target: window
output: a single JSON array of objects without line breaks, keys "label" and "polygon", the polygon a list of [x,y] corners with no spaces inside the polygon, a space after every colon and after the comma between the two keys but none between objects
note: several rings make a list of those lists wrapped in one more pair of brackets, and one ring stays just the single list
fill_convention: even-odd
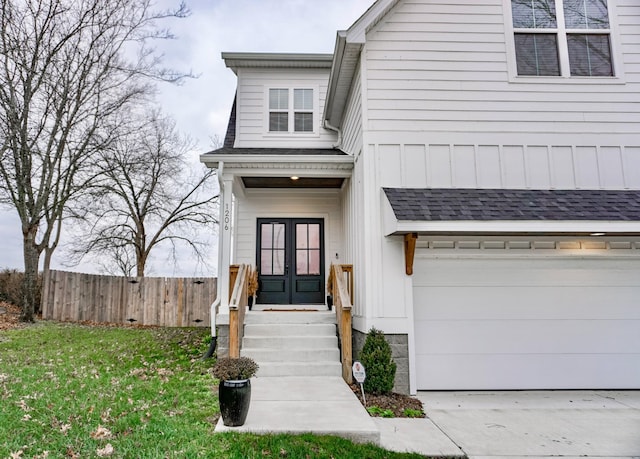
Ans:
[{"label": "window", "polygon": [[313,89],[294,89],[294,130],[297,132],[313,132]]},{"label": "window", "polygon": [[[269,103],[269,116],[268,120],[269,132],[291,132],[289,127],[293,127],[293,132],[314,132],[314,89],[306,89],[270,88],[268,93]],[[289,110],[291,106],[294,110]]]},{"label": "window", "polygon": [[514,34],[517,74],[523,76],[614,76],[611,49],[610,27],[607,0],[511,0],[511,6]]},{"label": "window", "polygon": [[288,132],[288,101],[289,103],[288,89],[269,89],[269,131],[276,132]]}]

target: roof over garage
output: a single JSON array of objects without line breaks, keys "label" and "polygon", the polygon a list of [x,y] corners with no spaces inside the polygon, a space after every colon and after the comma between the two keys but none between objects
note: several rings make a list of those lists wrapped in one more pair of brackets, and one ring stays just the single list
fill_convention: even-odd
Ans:
[{"label": "roof over garage", "polygon": [[408,275],[412,274],[417,235],[471,235],[475,236],[494,235],[625,236],[640,237],[640,190],[542,190],[520,189],[450,189],[408,188],[382,188],[385,195],[383,214],[385,236],[404,235],[405,268]]},{"label": "roof over garage", "polygon": [[520,189],[451,189],[385,188],[384,191],[398,220],[411,221],[478,220],[482,221],[503,220],[548,220],[552,221],[569,220],[622,221],[640,221],[640,190],[542,190]]}]

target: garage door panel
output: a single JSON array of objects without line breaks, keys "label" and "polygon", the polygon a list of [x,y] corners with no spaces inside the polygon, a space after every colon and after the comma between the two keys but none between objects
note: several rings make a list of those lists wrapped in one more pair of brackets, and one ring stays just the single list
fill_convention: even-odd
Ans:
[{"label": "garage door panel", "polygon": [[416,256],[413,283],[417,388],[426,390],[521,389],[640,388],[640,259],[633,250],[618,252],[625,254],[617,258],[610,254],[595,257],[594,252],[576,251],[572,253],[557,251],[545,255],[526,257],[526,250],[516,257],[506,251],[471,250],[445,254],[432,249],[422,249]]},{"label": "garage door panel", "polygon": [[578,317],[585,319],[640,319],[640,308],[636,303],[639,287],[602,287],[586,286],[572,287],[526,286],[469,286],[460,284],[455,288],[439,286],[429,287],[419,287],[414,290],[414,295],[425,307],[416,308],[414,312],[416,320],[433,319],[440,320],[449,319],[453,320],[470,319],[508,319],[512,318],[529,319],[570,319]]},{"label": "garage door panel", "polygon": [[451,322],[429,321],[418,324],[420,333],[416,333],[416,349],[435,350],[441,354],[495,354],[576,353],[628,353],[640,348],[640,321],[630,321],[608,320],[604,321],[588,320],[530,320],[526,321],[508,320],[488,320],[462,321]]},{"label": "garage door panel", "polygon": [[[413,287],[446,286],[468,285],[489,286],[520,285],[577,286],[585,285],[602,286],[638,286],[638,280],[634,273],[637,259],[579,258],[580,267],[576,265],[576,259],[552,258],[529,258],[495,257],[488,256],[479,258],[463,257],[426,259],[421,257],[416,262],[422,269],[414,274]],[[453,271],[457,276],[450,276]]]},{"label": "garage door panel", "polygon": [[506,354],[485,356],[471,355],[459,355],[454,358],[450,356],[417,355],[425,363],[419,367],[417,377],[422,383],[420,390],[504,390],[549,388],[558,389],[595,389],[599,388],[622,389],[635,389],[640,378],[640,354],[628,355],[603,354],[597,355],[528,355],[525,360],[519,356]]}]

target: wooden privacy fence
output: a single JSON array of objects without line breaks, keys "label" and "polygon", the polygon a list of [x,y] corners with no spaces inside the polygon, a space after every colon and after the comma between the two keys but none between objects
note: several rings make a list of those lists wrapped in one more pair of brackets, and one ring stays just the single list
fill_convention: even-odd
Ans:
[{"label": "wooden privacy fence", "polygon": [[128,323],[176,327],[191,326],[210,326],[210,307],[216,297],[216,278],[155,278],[151,277],[135,278],[95,275],[52,270],[44,283],[43,300],[43,318],[64,321],[92,321],[102,323]]}]

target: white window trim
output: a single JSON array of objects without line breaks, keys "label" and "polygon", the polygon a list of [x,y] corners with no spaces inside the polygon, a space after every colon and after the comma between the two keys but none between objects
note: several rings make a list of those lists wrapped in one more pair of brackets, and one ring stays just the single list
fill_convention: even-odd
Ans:
[{"label": "white window trim", "polygon": [[[586,84],[625,84],[623,62],[619,34],[619,28],[617,20],[617,0],[608,0],[609,24],[609,33],[611,48],[612,65],[614,76],[571,76],[570,73],[567,42],[566,38],[567,32],[565,28],[564,14],[557,13],[557,29],[540,29],[550,32],[555,31],[558,37],[559,56],[561,75],[557,76],[527,76],[518,75],[514,34],[516,30],[513,26],[513,18],[511,6],[511,0],[503,0],[503,5],[509,80],[512,83]],[[556,0],[556,10],[562,12],[562,0]],[[598,33],[594,29],[584,33]],[[574,30],[570,29],[569,34]]]},{"label": "white window trim", "polygon": [[[276,82],[264,85],[264,109],[263,129],[265,136],[272,137],[280,137],[285,138],[293,136],[297,138],[312,138],[319,137],[320,133],[320,110],[319,85],[309,84],[283,84]],[[269,89],[287,89],[289,98],[288,111],[288,131],[269,131],[269,116],[270,112],[269,103]],[[294,104],[294,89],[309,89],[313,90],[313,131],[305,131],[299,132],[295,131],[295,124],[294,115],[295,111]],[[282,112],[285,110],[276,110]]]}]

